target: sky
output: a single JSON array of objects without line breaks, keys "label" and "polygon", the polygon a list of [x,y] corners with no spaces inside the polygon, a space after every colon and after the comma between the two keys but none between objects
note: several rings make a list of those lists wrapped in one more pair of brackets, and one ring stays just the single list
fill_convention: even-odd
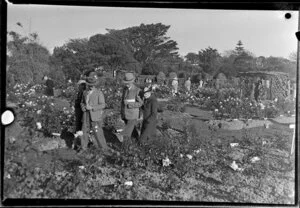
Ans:
[{"label": "sky", "polygon": [[[253,53],[257,56],[263,56],[267,57],[271,56],[288,58],[291,52],[297,52],[297,41],[294,33],[298,30],[298,11],[264,11],[230,10],[180,9],[146,8],[97,7],[69,6],[39,5],[15,5],[9,4],[7,12],[7,27],[8,31],[12,30],[24,34],[34,31],[38,33],[41,44],[48,48],[52,54],[54,47],[61,46],[66,43],[71,39],[80,38],[88,38],[96,34],[106,34],[106,28],[113,29],[122,29],[139,25],[143,23],[145,24],[160,23],[171,26],[166,35],[178,43],[179,54],[183,56],[190,52],[198,53],[201,49],[205,49],[209,46],[216,49],[221,53],[234,49],[238,41],[241,40],[245,49]],[[291,18],[287,19],[283,16],[288,12],[292,14]],[[22,24],[23,28],[16,25],[17,21]]]}]

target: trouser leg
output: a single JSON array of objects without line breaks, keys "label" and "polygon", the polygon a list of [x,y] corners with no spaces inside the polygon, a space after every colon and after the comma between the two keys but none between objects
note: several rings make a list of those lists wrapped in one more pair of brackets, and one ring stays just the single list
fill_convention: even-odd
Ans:
[{"label": "trouser leg", "polygon": [[[87,122],[85,118],[85,122],[84,120],[82,127],[83,135],[81,137],[81,143],[82,149],[86,150],[88,145],[88,133]],[[86,118],[86,115],[85,112],[83,116]]]},{"label": "trouser leg", "polygon": [[100,148],[104,149],[108,149],[108,148],[104,135],[102,127],[102,122],[99,121],[95,122],[97,121],[93,122],[92,121],[93,134],[94,132],[97,147]]},{"label": "trouser leg", "polygon": [[153,139],[155,137],[156,133],[156,123],[154,122],[153,122],[146,124],[147,123],[143,123],[142,129],[141,136],[139,140],[142,144],[146,142],[149,139]]},{"label": "trouser leg", "polygon": [[120,133],[122,134],[124,138],[122,146],[123,150],[124,148],[126,152],[127,151],[129,150],[132,143],[131,138],[132,133],[135,127],[137,120],[135,119],[131,120],[125,120],[125,125],[126,123],[124,130]]},{"label": "trouser leg", "polygon": [[82,119],[83,113],[81,109],[79,108],[75,108],[75,130],[76,132],[81,130],[82,128]]},{"label": "trouser leg", "polygon": [[120,133],[125,137],[131,138],[132,133],[135,128],[137,121],[137,119],[133,119],[131,120],[125,120],[125,124],[126,124],[123,131]]}]

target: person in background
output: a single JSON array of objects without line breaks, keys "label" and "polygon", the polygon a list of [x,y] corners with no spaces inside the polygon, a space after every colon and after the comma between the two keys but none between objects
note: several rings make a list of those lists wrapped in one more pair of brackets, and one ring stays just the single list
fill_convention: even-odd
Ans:
[{"label": "person in background", "polygon": [[254,98],[257,103],[260,97],[260,90],[262,86],[262,82],[260,78],[258,78],[255,84],[254,89]]},{"label": "person in background", "polygon": [[102,128],[103,120],[103,110],[105,107],[105,101],[103,93],[99,89],[95,88],[99,81],[97,77],[94,72],[87,73],[86,84],[86,89],[83,93],[81,102],[81,106],[83,113],[83,135],[81,138],[81,144],[83,151],[87,150],[88,144],[88,129],[92,129],[95,136],[96,144],[97,148],[102,150],[103,154],[110,154],[114,151],[107,145]]},{"label": "person in background", "polygon": [[141,109],[142,109],[143,113],[143,119],[141,131],[141,135],[139,141],[139,143],[143,145],[144,144],[146,143],[148,139],[153,139],[156,135],[157,112],[157,99],[153,93],[152,92],[152,88],[147,86],[144,90],[144,103]]},{"label": "person in background", "polygon": [[201,79],[199,82],[198,90],[199,89],[201,89],[203,87],[204,83],[205,82]]},{"label": "person in background", "polygon": [[83,130],[82,129],[82,120],[83,112],[80,104],[82,99],[83,93],[86,89],[86,81],[84,80],[79,80],[77,84],[78,86],[78,90],[75,99],[74,110],[75,108],[75,132]]},{"label": "person in background", "polygon": [[134,83],[135,77],[133,73],[127,72],[129,73],[125,73],[125,76],[123,80],[124,85],[121,103],[121,117],[123,121],[124,119],[125,125],[125,126],[122,132],[116,134],[120,142],[123,142],[123,148],[128,149],[128,148],[131,143],[131,137],[132,133],[138,134],[138,131],[136,127],[138,118],[139,118],[140,113],[140,109],[138,109],[142,106],[143,102],[140,96],[140,88],[137,87]]},{"label": "person in background", "polygon": [[185,87],[187,91],[187,94],[189,94],[191,89],[191,83],[190,76],[185,82]]},{"label": "person in background", "polygon": [[152,79],[148,77],[148,78],[145,79],[145,87],[151,87],[152,85]]},{"label": "person in background", "polygon": [[172,86],[172,93],[174,97],[178,92],[178,79],[176,76],[174,79],[173,77]]},{"label": "person in background", "polygon": [[54,96],[54,83],[52,79],[48,78],[49,77],[45,75],[43,78],[43,79],[45,82],[46,87],[45,94],[46,95],[51,97]]}]

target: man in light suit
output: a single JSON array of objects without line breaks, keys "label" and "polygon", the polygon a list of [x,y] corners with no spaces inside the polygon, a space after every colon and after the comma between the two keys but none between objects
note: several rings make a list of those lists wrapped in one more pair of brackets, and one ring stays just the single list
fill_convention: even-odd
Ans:
[{"label": "man in light suit", "polygon": [[82,149],[86,151],[88,144],[88,129],[92,129],[95,136],[96,144],[97,147],[102,150],[104,154],[111,153],[112,151],[107,145],[102,128],[103,119],[102,114],[103,116],[103,110],[105,107],[105,101],[103,93],[95,87],[98,83],[98,79],[96,75],[92,76],[88,76],[86,79],[86,84],[87,88],[84,92],[82,97],[81,106],[83,113],[84,111],[83,118],[83,135],[81,143],[82,145]]}]

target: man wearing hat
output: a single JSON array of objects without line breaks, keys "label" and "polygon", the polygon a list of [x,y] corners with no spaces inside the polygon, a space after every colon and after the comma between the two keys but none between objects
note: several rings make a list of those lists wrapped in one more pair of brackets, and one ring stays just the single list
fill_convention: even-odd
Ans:
[{"label": "man wearing hat", "polygon": [[152,87],[147,87],[145,88],[144,89],[144,103],[142,107],[143,113],[143,119],[141,132],[140,143],[142,144],[146,142],[148,138],[149,139],[152,139],[156,134],[157,113],[157,99],[153,93],[152,92]]},{"label": "man wearing hat", "polygon": [[105,107],[105,101],[103,93],[95,87],[99,83],[97,76],[90,76],[93,75],[92,72],[87,75],[86,82],[87,89],[83,93],[81,104],[82,111],[84,112],[83,117],[83,136],[81,141],[82,149],[85,150],[87,149],[88,141],[89,141],[87,137],[88,129],[92,129],[95,136],[96,144],[97,147],[102,149],[104,153],[109,153],[111,150],[107,145],[103,132],[102,127],[102,120],[103,110]]},{"label": "man wearing hat", "polygon": [[142,106],[143,102],[139,95],[140,89],[134,83],[135,77],[133,73],[125,73],[125,78],[124,76],[123,82],[125,85],[123,92],[121,104],[121,116],[125,123],[126,124],[123,131],[119,134],[116,134],[118,138],[121,142],[127,143],[128,145],[128,140],[130,140],[133,131],[138,132],[136,128],[137,120],[139,117],[139,108]]}]

